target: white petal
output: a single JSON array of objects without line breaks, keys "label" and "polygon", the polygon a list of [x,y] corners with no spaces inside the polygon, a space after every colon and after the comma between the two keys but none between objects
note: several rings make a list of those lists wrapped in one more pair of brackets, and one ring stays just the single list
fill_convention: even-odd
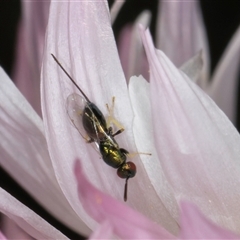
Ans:
[{"label": "white petal", "polygon": [[20,184],[42,205],[51,213],[61,221],[72,228],[80,232],[82,232],[78,218],[69,205],[61,191],[57,182],[49,156],[48,149],[43,131],[43,125],[42,121],[26,100],[14,85],[2,69],[0,69],[0,81],[1,85],[0,92],[0,134],[1,138],[0,145],[0,151],[1,155],[0,160],[1,166],[8,171],[13,178]]},{"label": "white petal", "polygon": [[239,203],[240,197],[240,191],[238,187],[240,183],[240,137],[237,131],[225,115],[207,95],[198,87],[184,74],[177,69],[163,53],[158,50],[154,49],[149,32],[143,32],[142,33],[144,44],[150,64],[150,89],[152,97],[151,102],[153,111],[154,133],[155,140],[158,145],[157,151],[159,159],[164,170],[166,176],[174,191],[176,199],[186,198],[198,205],[205,214],[218,224],[234,231],[240,232],[240,207]]},{"label": "white petal", "polygon": [[197,81],[200,77],[203,66],[202,51],[200,51],[200,52],[183,64],[180,69],[181,70],[194,82],[198,82]]},{"label": "white petal", "polygon": [[223,55],[214,73],[212,81],[210,86],[208,90],[208,93],[211,97],[224,112],[228,116],[230,120],[234,123],[236,122],[237,94],[238,94],[237,89],[239,72],[240,58],[240,27],[239,27],[228,46]]},{"label": "white petal", "polygon": [[[151,105],[149,97],[150,93],[150,87],[148,82],[141,76],[139,77],[131,77],[129,85],[129,94],[131,98],[131,103],[134,110],[134,116],[133,128],[136,146],[139,152],[147,153],[151,153],[152,156],[140,155],[142,161],[141,166],[144,170],[137,169],[140,183],[146,181],[143,190],[143,196],[148,202],[150,201],[153,208],[145,214],[152,219],[157,222],[171,232],[177,234],[178,226],[177,222],[178,216],[178,208],[171,187],[166,178],[158,158],[154,143],[153,132]],[[135,199],[138,197],[136,192]],[[130,194],[135,194],[134,192]],[[146,178],[147,173],[147,180]]]},{"label": "white petal", "polygon": [[4,190],[0,187],[0,211],[11,219],[28,234],[37,239],[67,239],[67,237],[53,227],[43,219],[37,215],[31,210],[18,201],[9,194]]},{"label": "white petal", "polygon": [[178,1],[161,1],[161,4],[159,4],[159,17],[157,29],[157,47],[163,51],[171,60],[178,68],[185,62],[192,57],[201,50],[203,50],[203,57],[204,65],[201,77],[201,82],[199,82],[199,85],[204,87],[208,79],[209,71],[209,53],[207,39],[198,1],[187,1],[182,0]]},{"label": "white petal", "polygon": [[79,93],[50,55],[53,52],[70,74],[76,81],[90,99],[95,102],[106,116],[107,110],[105,104],[111,102],[112,96],[116,96],[115,107],[115,117],[126,127],[126,131],[117,138],[121,147],[129,147],[130,151],[134,149],[133,140],[133,135],[130,128],[133,116],[127,91],[126,81],[123,74],[118,56],[110,22],[109,10],[105,1],[94,1],[58,2],[51,3],[50,10],[50,15],[47,33],[46,44],[42,74],[42,96],[43,116],[46,129],[46,134],[49,150],[57,178],[63,191],[71,205],[80,217],[85,221],[88,226],[93,227],[93,223],[78,201],[76,184],[72,172],[73,162],[76,157],[80,158],[89,179],[98,187],[122,200],[124,181],[118,178],[115,170],[105,164],[100,158],[98,153],[88,144],[84,140],[73,126],[66,112],[66,100],[69,94],[74,92]]},{"label": "white petal", "polygon": [[232,239],[239,240],[240,236],[238,236],[230,231],[215,224],[204,216],[196,206],[187,202],[182,202],[180,203],[181,207],[181,230],[179,236],[180,239],[224,239],[228,240]]}]

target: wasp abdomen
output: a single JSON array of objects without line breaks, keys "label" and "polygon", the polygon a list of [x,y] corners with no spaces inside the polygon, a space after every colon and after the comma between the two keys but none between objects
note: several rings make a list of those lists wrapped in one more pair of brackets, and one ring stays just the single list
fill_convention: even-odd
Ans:
[{"label": "wasp abdomen", "polygon": [[83,126],[86,132],[88,133],[89,137],[96,140],[97,139],[101,139],[105,138],[107,130],[107,126],[106,121],[104,116],[97,106],[93,103],[87,103],[87,104],[84,109],[82,117],[82,120]]}]

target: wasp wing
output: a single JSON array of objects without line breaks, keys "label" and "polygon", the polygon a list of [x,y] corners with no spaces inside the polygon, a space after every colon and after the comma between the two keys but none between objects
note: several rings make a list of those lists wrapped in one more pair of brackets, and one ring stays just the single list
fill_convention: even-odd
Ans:
[{"label": "wasp wing", "polygon": [[[89,110],[89,103],[81,96],[75,93],[73,93],[67,97],[66,104],[67,113],[72,124],[78,131],[79,133],[88,143],[93,142],[94,144],[93,146],[91,143],[91,145],[98,154],[100,154],[99,149],[99,141],[98,141],[95,139],[90,138],[87,133],[83,126],[83,119],[82,119],[85,108],[88,108]],[[97,126],[94,126],[94,128],[97,128]],[[99,124],[98,122],[97,125]]]},{"label": "wasp wing", "polygon": [[67,113],[71,122],[76,129],[77,129],[80,134],[85,140],[89,142],[91,140],[84,129],[82,122],[82,115],[86,106],[87,103],[85,99],[79,95],[75,93],[73,93],[67,97],[66,104]]}]

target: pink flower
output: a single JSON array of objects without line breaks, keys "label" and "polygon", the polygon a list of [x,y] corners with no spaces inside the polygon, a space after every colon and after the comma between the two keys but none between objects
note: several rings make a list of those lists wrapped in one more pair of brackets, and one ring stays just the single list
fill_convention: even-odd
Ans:
[{"label": "pink flower", "polygon": [[49,12],[50,1],[35,1],[31,2],[27,1],[22,1],[22,18],[19,27],[18,32],[17,51],[14,69],[13,74],[13,79],[16,85],[21,92],[31,104],[35,111],[41,116],[40,95],[40,73],[42,62],[42,56],[43,52],[45,35]]},{"label": "pink flower", "polygon": [[228,231],[217,226],[203,216],[201,212],[192,204],[185,202],[181,202],[181,211],[180,232],[177,237],[173,236],[160,226],[145,217],[132,209],[98,190],[88,181],[83,172],[79,161],[76,161],[75,166],[75,173],[78,184],[78,192],[80,201],[90,216],[100,223],[95,232],[91,235],[90,239],[106,239],[110,238],[115,234],[122,239],[239,239],[240,237]]},{"label": "pink flower", "polygon": [[[63,234],[53,227],[47,222],[17,200],[4,190],[0,187],[0,212],[7,216],[9,220],[14,222],[18,225],[18,229],[16,226],[9,226],[12,228],[8,230],[8,226],[6,226],[6,220],[2,226],[5,233],[6,231],[6,236],[10,239],[17,238],[26,239],[30,239],[29,235],[37,239],[67,239]],[[0,232],[0,239],[5,239],[5,236]],[[3,83],[2,78],[2,72],[1,75],[1,83]]]},{"label": "pink flower", "polygon": [[[72,171],[75,158],[80,157],[83,171],[94,186],[122,201],[124,182],[118,178],[115,171],[104,163],[96,152],[81,137],[66,114],[66,99],[69,94],[77,91],[49,54],[54,54],[91,100],[107,115],[105,104],[111,102],[112,96],[116,96],[115,117],[125,126],[125,131],[116,138],[120,146],[132,152],[152,152],[152,157],[141,155],[133,159],[137,166],[138,171],[137,176],[129,181],[128,205],[155,222],[154,229],[158,228],[167,236],[178,236],[179,226],[179,200],[185,199],[194,203],[214,222],[231,230],[239,233],[239,192],[237,186],[240,180],[239,151],[240,138],[236,130],[211,99],[191,81],[183,72],[178,70],[164,54],[154,48],[149,31],[140,30],[150,67],[150,84],[142,76],[131,78],[128,85],[124,77],[111,28],[109,11],[106,1],[51,2],[41,76],[41,99],[43,122],[2,71],[2,82],[0,92],[0,131],[2,139],[1,144],[1,165],[49,211],[56,217],[75,230],[86,235],[96,228],[96,220],[101,221],[101,217],[88,216],[86,205],[79,203],[76,182]],[[109,222],[103,222],[103,229],[109,229]],[[152,222],[148,233],[152,234]],[[44,227],[43,234],[50,230]],[[117,205],[112,201],[111,209]],[[9,214],[16,213],[16,210],[11,210]],[[119,234],[113,228],[113,233]],[[119,217],[116,212],[115,219]],[[4,209],[4,204],[0,209]]]},{"label": "pink flower", "polygon": [[6,238],[2,233],[1,231],[0,234],[0,238],[1,240],[5,240]]},{"label": "pink flower", "polygon": [[[181,68],[185,62],[202,50],[201,60],[203,61],[198,74],[194,80],[217,104],[225,113],[233,123],[236,123],[236,107],[238,76],[240,44],[240,26],[229,43],[213,73],[211,80],[209,71],[210,65],[208,39],[207,41],[205,26],[204,27],[199,1],[159,1],[158,18],[156,29],[156,47],[164,52],[177,67]],[[137,30],[139,22],[146,27],[150,25],[151,15],[148,11],[144,11],[139,17],[132,26],[127,26],[122,32],[119,44],[119,52],[121,61],[127,80],[132,76],[142,74],[147,79],[149,79],[149,69],[145,54],[139,34]]]}]

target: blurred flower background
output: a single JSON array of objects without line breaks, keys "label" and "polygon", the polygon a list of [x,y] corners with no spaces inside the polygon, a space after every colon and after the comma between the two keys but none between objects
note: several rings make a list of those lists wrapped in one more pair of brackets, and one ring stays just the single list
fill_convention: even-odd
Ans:
[{"label": "blurred flower background", "polygon": [[[235,32],[240,22],[240,0],[223,1],[219,2],[204,0],[205,1],[200,1],[210,49],[211,65],[211,73],[212,73],[229,41]],[[16,36],[18,25],[21,15],[21,6],[20,1],[14,0],[0,1],[0,64],[5,70],[11,76],[14,65],[15,50],[16,44]],[[147,8],[152,14],[150,29],[154,39],[157,35],[158,28],[156,28],[158,4],[159,1],[155,0],[147,1],[141,0],[136,5],[136,1],[129,1],[125,3],[118,15],[113,25],[114,32],[117,42],[120,38],[121,32],[126,25],[126,24],[133,23],[141,12]],[[5,189],[22,202],[40,215],[70,238],[73,239],[79,238],[79,236],[61,224],[51,216],[40,206],[15,182],[0,168],[0,186]],[[237,103],[236,126],[240,130],[239,99],[236,99]],[[114,1],[109,1],[110,8]],[[238,75],[240,77],[240,71]]]}]

